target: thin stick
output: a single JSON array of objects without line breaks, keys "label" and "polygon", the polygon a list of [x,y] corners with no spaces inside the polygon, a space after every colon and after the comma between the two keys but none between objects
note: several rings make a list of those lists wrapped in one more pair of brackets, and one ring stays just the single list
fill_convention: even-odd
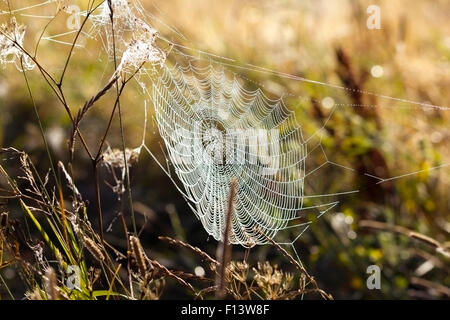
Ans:
[{"label": "thin stick", "polygon": [[191,284],[188,283],[184,280],[171,271],[166,267],[158,262],[158,261],[150,259],[147,260],[160,270],[166,275],[173,278],[178,282],[189,289],[195,293],[196,293],[195,289],[193,288]]},{"label": "thin stick", "polygon": [[219,265],[219,262],[197,247],[195,247],[191,245],[180,240],[178,240],[168,237],[164,237],[160,236],[159,239],[165,241],[166,241],[173,245],[186,248],[192,251],[208,262],[215,265]]},{"label": "thin stick", "polygon": [[417,239],[429,245],[437,248],[442,246],[438,241],[432,238],[414,231],[402,226],[392,225],[385,223],[377,221],[369,220],[361,220],[358,225],[362,228],[367,228],[374,229],[396,233],[405,235],[409,237]]},{"label": "thin stick", "polygon": [[216,293],[216,299],[224,299],[226,296],[226,269],[231,259],[231,246],[229,240],[231,231],[231,227],[232,217],[234,213],[234,205],[236,196],[237,182],[235,179],[232,179],[230,185],[230,190],[226,215],[225,228],[222,241],[218,247],[217,254],[218,261],[220,261],[219,272],[216,279],[217,290]]}]

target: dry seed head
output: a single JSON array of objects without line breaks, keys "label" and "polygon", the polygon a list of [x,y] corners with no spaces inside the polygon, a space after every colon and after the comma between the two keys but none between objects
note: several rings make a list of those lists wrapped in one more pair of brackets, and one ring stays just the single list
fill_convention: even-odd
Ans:
[{"label": "dry seed head", "polygon": [[64,259],[59,249],[56,248],[55,251],[55,255],[56,259],[61,267],[62,267],[66,264],[65,263]]},{"label": "dry seed head", "polygon": [[281,285],[283,277],[283,272],[279,270],[277,265],[272,266],[267,260],[265,263],[258,262],[258,266],[256,270],[254,267],[255,277],[253,278],[257,281],[258,285],[262,287],[266,285],[272,286],[277,285]]},{"label": "dry seed head", "polygon": [[[148,259],[143,249],[139,239],[138,238],[134,236],[130,236],[130,241],[132,250],[132,254],[133,254],[137,264],[140,272],[143,277],[145,277],[147,273],[147,263]],[[154,269],[153,268],[150,264],[150,269]]]},{"label": "dry seed head", "polygon": [[36,287],[36,288],[33,289],[33,291],[28,291],[25,295],[28,300],[43,300],[40,289]]},{"label": "dry seed head", "polygon": [[[103,163],[113,168],[117,168],[122,169],[125,167],[124,156],[123,151],[119,149],[111,149],[109,146],[103,154]],[[125,153],[126,161],[129,168],[135,163],[136,163],[139,157],[141,149],[139,148],[132,149],[126,148]]]},{"label": "dry seed head", "polygon": [[83,236],[83,241],[85,245],[85,246],[95,259],[96,258],[99,262],[104,261],[105,258],[101,250],[97,244],[91,239],[85,236]]},{"label": "dry seed head", "polygon": [[44,285],[48,300],[57,300],[59,295],[58,296],[57,281],[56,274],[54,269],[50,267],[46,270],[46,272],[44,278]]},{"label": "dry seed head", "polygon": [[29,56],[25,55],[22,49],[23,43],[25,37],[26,27],[23,25],[19,25],[14,17],[6,24],[2,24],[0,27],[0,64],[4,66],[11,63],[15,65],[19,71],[28,70],[32,70],[35,65]]},{"label": "dry seed head", "polygon": [[122,73],[128,74],[132,74],[139,70],[146,62],[156,65],[160,65],[164,64],[166,57],[163,51],[161,50],[146,39],[141,39],[137,40],[134,40],[129,43],[125,51],[122,56],[121,62],[117,68],[117,72]]}]

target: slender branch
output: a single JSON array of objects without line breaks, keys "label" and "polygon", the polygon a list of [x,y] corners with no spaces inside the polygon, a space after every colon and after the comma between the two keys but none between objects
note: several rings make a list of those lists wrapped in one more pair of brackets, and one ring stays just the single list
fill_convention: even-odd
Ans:
[{"label": "slender branch", "polygon": [[228,201],[228,205],[225,219],[225,227],[223,235],[222,241],[217,250],[218,261],[220,261],[219,271],[217,276],[216,283],[217,287],[216,296],[217,299],[224,299],[226,296],[226,269],[231,259],[231,247],[229,239],[230,238],[231,230],[232,219],[234,212],[234,206],[236,198],[237,186],[237,182],[235,179],[231,179],[230,188]]},{"label": "slender branch", "polygon": [[90,9],[87,10],[86,16],[81,25],[74,39],[70,49],[69,54],[67,58],[59,81],[57,85],[60,87],[62,86],[65,75],[70,61],[74,50],[76,46],[78,39],[80,36],[84,27],[89,20],[89,18],[94,11],[102,4],[102,2],[95,7],[96,8],[92,8],[94,2],[93,2]]},{"label": "slender branch", "polygon": [[114,106],[108,121],[107,127],[103,136],[102,136],[100,145],[99,145],[97,153],[95,157],[97,161],[99,161],[105,141],[110,129],[117,107],[120,103],[120,98],[119,98],[125,86],[125,83],[122,83],[119,92],[115,101]]},{"label": "slender branch", "polygon": [[[73,123],[73,129],[69,145],[70,154],[70,158],[73,159],[75,140],[75,136],[79,130],[79,126],[84,116],[90,109],[101,97],[105,95],[114,84],[117,79],[118,75],[114,75],[110,80],[108,84],[89,100],[85,103],[83,107],[79,110],[75,119]],[[97,160],[89,150],[89,148],[86,148],[87,151],[91,160]]]},{"label": "slender branch", "polygon": [[445,256],[450,257],[450,253],[449,248],[445,245],[434,239],[430,237],[407,228],[402,226],[392,225],[382,222],[370,220],[361,220],[358,225],[362,228],[366,228],[378,230],[391,232],[404,235],[410,238],[418,240],[434,248],[438,252]]}]

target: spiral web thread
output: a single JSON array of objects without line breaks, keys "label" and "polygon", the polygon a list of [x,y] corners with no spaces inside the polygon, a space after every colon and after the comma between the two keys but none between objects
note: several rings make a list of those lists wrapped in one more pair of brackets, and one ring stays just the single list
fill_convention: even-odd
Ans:
[{"label": "spiral web thread", "polygon": [[[153,104],[155,111],[154,119],[167,149],[167,166],[163,165],[144,143],[148,117],[146,108],[144,139],[140,147],[134,150],[146,150],[174,183],[203,225],[208,234],[221,241],[231,179],[237,180],[237,190],[230,242],[249,247],[258,244],[264,244],[273,239],[283,230],[290,230],[292,241],[276,242],[282,245],[290,245],[295,252],[294,244],[314,220],[333,209],[339,202],[330,200],[339,195],[359,192],[354,190],[331,194],[305,194],[305,185],[312,174],[327,164],[349,172],[353,169],[330,160],[321,143],[321,137],[327,123],[339,107],[366,107],[343,103],[334,105],[322,127],[310,137],[303,136],[301,127],[285,98],[292,95],[288,93],[277,99],[262,85],[244,77],[233,70],[246,70],[326,87],[335,90],[351,91],[352,89],[279,72],[256,66],[238,64],[231,59],[210,54],[173,43],[159,36],[148,21],[163,23],[143,9],[139,1],[112,0],[115,11],[114,35],[112,34],[107,3],[103,3],[91,18],[91,30],[87,33],[81,32],[87,38],[95,37],[101,40],[108,55],[112,58],[111,44],[113,39],[117,47],[116,54],[122,57],[118,72],[129,74],[146,62],[136,75],[136,79]],[[450,107],[434,105],[365,91],[361,94],[369,95],[410,106],[448,111]],[[424,172],[449,167],[450,163],[445,163],[438,166],[387,178],[379,177],[365,173],[380,183]],[[313,151],[323,153],[324,162],[316,167],[309,167],[306,162]],[[48,5],[56,5],[59,1],[48,1],[14,10],[21,13]],[[74,31],[42,38],[63,45],[71,44],[59,38],[75,33]],[[164,51],[156,43],[157,39],[169,44],[171,49]],[[225,146],[222,157],[215,157],[216,146]],[[326,199],[320,203],[305,205],[305,199]],[[228,157],[239,157],[245,161],[227,163]],[[228,141],[235,141],[235,150],[227,149]],[[307,147],[314,137],[318,142],[311,148]],[[31,17],[52,18],[31,13]],[[176,176],[172,174],[168,159],[175,170]],[[300,100],[305,99],[309,101],[311,97],[295,97]],[[183,37],[176,29],[168,27],[175,33]],[[261,132],[266,134],[265,139],[259,139]],[[257,89],[249,89],[246,84],[250,84]],[[239,133],[245,133],[243,140]],[[270,160],[264,155],[271,154]],[[185,52],[190,50],[195,56]],[[205,153],[205,148],[213,152]]]},{"label": "spiral web thread", "polygon": [[[231,243],[248,245],[265,243],[267,239],[275,236],[278,231],[286,228],[290,221],[298,220],[298,212],[303,209],[303,190],[305,170],[306,145],[294,115],[287,109],[282,100],[270,100],[259,88],[253,91],[247,90],[235,79],[228,79],[223,70],[215,70],[212,65],[203,69],[195,68],[191,64],[186,69],[179,66],[162,68],[161,75],[153,85],[153,98],[159,130],[169,151],[169,155],[175,167],[176,173],[186,189],[186,196],[192,204],[192,208],[208,233],[218,240],[222,240],[230,183],[231,179],[238,179],[237,195],[235,201],[235,212],[232,217],[232,232],[229,239]],[[208,129],[220,123],[223,128],[225,141],[239,138],[228,133],[238,128],[240,132],[250,132],[247,145],[243,142],[239,142],[240,147],[233,151],[243,153],[244,163],[228,163],[224,160],[219,163],[204,157],[191,161],[196,154],[202,153],[204,135],[201,133],[191,137],[188,132],[193,132],[196,125],[207,122]],[[261,174],[264,169],[262,164],[257,162],[251,163],[250,159],[258,158],[259,154],[254,154],[264,148],[274,150],[276,143],[282,150],[274,162],[279,162],[279,168],[276,174],[270,175]],[[249,144],[258,141],[256,132],[251,131],[256,128],[267,130],[279,129],[280,134],[254,148]],[[188,137],[179,141],[178,136],[173,134],[177,130]],[[189,161],[179,161],[178,156]],[[213,137],[211,143],[218,143]]]},{"label": "spiral web thread", "polygon": [[[176,174],[175,180],[169,169],[165,170],[172,179],[207,232],[217,240],[223,240],[230,183],[234,178],[238,183],[232,218],[232,231],[228,240],[232,243],[250,247],[274,239],[279,231],[294,228],[300,230],[294,242],[312,221],[305,221],[301,211],[314,211],[317,218],[338,204],[334,202],[312,206],[304,206],[304,186],[306,174],[307,145],[295,116],[282,99],[272,99],[260,88],[253,90],[246,89],[243,79],[236,73],[231,72],[223,65],[213,60],[205,61],[183,53],[174,47],[168,55],[169,63],[161,53],[156,60],[145,59],[153,63],[140,70],[137,77],[138,81],[151,100],[154,107],[155,121],[165,144],[170,162]],[[123,19],[121,14],[115,24],[119,30],[115,45],[124,39],[123,33],[132,28],[127,21],[121,29],[120,20],[139,21],[140,27],[132,32],[132,40],[141,39],[152,27],[142,24],[146,17],[142,7],[136,2],[133,11],[129,8],[122,12],[129,18]],[[129,52],[146,52],[142,47],[136,50],[125,41],[121,63],[137,67],[141,65],[143,54],[135,55]],[[108,19],[94,16],[94,30],[104,27],[105,48],[109,53],[113,35],[109,32]],[[215,158],[216,147],[222,147],[219,159]],[[100,15],[109,15],[104,6],[100,10]],[[213,150],[209,155],[205,150],[209,148]],[[143,148],[151,153],[143,142]],[[125,4],[118,0],[118,6]],[[130,17],[131,12],[135,12],[135,16]],[[125,72],[133,73],[132,68]]]}]

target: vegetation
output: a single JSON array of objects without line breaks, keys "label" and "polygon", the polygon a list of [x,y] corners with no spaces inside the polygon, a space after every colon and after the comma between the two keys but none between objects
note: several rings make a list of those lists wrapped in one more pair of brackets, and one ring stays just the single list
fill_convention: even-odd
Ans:
[{"label": "vegetation", "polygon": [[[10,13],[30,5],[27,0],[1,2],[0,45],[14,44],[0,60],[6,64],[0,75],[0,299],[153,299],[176,298],[203,299],[221,298],[240,299],[409,299],[450,299],[449,199],[450,169],[449,127],[450,43],[447,14],[450,10],[448,1],[420,0],[411,5],[408,1],[380,1],[382,30],[366,29],[366,9],[371,1],[224,1],[145,1],[145,5],[162,37],[184,46],[202,50],[233,59],[232,66],[261,66],[277,73],[270,73],[251,67],[236,69],[249,87],[261,86],[283,97],[294,110],[305,135],[312,138],[307,166],[317,169],[305,185],[305,194],[332,194],[355,189],[359,193],[337,196],[338,205],[311,225],[295,244],[301,263],[292,252],[268,238],[269,245],[247,248],[209,240],[199,221],[154,158],[141,152],[142,142],[164,165],[166,156],[157,130],[150,130],[153,117],[151,103],[141,97],[142,86],[134,78],[142,66],[130,73],[117,72],[121,57],[108,64],[101,37],[86,37],[89,14],[104,1],[56,1],[26,12]],[[70,4],[76,4],[88,13],[81,18],[80,29],[51,41],[51,35],[66,33]],[[380,265],[382,275],[380,291],[366,288],[367,266]],[[300,81],[281,75],[295,75],[348,88],[344,90]],[[28,25],[24,38],[13,37],[6,41],[1,35],[22,35],[20,25]],[[337,109],[328,109],[325,97],[333,97]],[[231,191],[227,215],[233,211],[233,195]],[[162,48],[170,64],[170,45]],[[331,161],[352,170],[339,170]],[[55,15],[50,24],[43,16]],[[306,199],[309,205],[321,203]]]}]

